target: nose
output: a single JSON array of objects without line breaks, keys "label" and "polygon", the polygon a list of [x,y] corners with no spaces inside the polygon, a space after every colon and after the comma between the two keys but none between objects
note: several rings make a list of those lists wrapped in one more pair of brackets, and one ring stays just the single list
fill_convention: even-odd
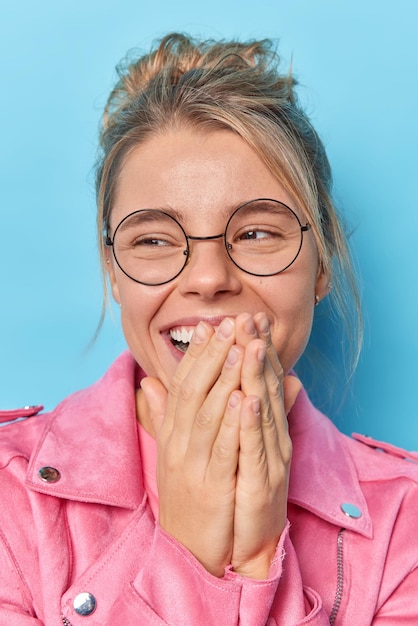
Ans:
[{"label": "nose", "polygon": [[239,293],[242,287],[238,269],[234,265],[229,258],[225,249],[223,236],[210,238],[189,238],[189,256],[187,264],[179,278],[179,289],[183,296],[193,294],[205,300],[210,300],[224,296]]}]

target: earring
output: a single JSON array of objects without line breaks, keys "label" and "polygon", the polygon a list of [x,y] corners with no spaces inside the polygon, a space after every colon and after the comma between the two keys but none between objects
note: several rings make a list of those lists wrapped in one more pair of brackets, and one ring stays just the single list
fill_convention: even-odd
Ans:
[{"label": "earring", "polygon": [[315,306],[319,306],[318,305],[320,301],[320,298],[318,294],[315,294]]}]

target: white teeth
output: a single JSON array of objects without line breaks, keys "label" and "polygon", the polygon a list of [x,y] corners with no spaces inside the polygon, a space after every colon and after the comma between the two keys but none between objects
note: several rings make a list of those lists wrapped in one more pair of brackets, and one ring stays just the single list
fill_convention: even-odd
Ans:
[{"label": "white teeth", "polygon": [[187,329],[183,327],[184,328],[178,328],[172,329],[170,330],[170,334],[171,338],[175,341],[180,342],[187,344],[191,341],[194,331],[194,329]]}]

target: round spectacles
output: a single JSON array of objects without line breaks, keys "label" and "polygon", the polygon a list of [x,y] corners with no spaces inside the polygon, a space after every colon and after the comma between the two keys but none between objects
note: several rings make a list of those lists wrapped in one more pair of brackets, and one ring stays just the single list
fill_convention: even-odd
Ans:
[{"label": "round spectacles", "polygon": [[167,212],[156,209],[144,209],[136,211],[123,218],[114,231],[113,238],[109,236],[108,226],[104,245],[112,247],[115,260],[122,271],[135,282],[150,286],[162,285],[173,280],[182,272],[190,257],[190,241],[210,241],[222,238],[229,258],[238,268],[250,275],[268,277],[284,272],[296,259],[302,247],[304,233],[310,229],[310,223],[302,225],[296,213],[288,206],[274,199],[257,199],[242,204],[229,216],[224,233],[205,237],[187,235],[180,223]]}]

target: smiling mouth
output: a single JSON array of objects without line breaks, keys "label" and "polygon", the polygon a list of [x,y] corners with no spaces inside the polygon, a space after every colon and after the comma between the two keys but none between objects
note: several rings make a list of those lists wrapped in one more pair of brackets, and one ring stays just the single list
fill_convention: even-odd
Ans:
[{"label": "smiling mouth", "polygon": [[187,351],[189,345],[192,338],[194,332],[194,328],[179,327],[170,330],[170,339],[172,344],[180,351],[184,353]]}]

